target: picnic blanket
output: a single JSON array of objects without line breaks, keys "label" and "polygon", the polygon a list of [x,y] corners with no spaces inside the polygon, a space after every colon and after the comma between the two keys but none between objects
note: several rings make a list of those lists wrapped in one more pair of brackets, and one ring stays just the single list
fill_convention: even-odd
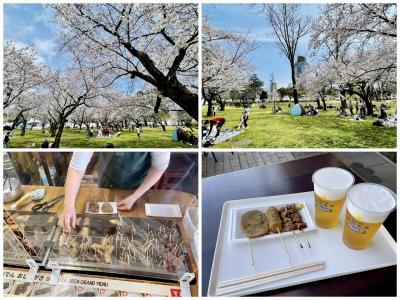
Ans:
[{"label": "picnic blanket", "polygon": [[232,130],[226,129],[221,131],[219,136],[217,137],[215,137],[216,133],[216,129],[215,131],[213,130],[209,136],[205,136],[202,141],[203,146],[204,145],[208,142],[212,144],[216,144],[229,140],[238,135],[242,133],[244,131],[238,130]]}]

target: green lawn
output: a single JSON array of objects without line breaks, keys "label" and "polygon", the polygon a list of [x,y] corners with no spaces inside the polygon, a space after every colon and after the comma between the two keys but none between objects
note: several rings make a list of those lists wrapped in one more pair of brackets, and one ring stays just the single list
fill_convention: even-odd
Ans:
[{"label": "green lawn", "polygon": [[[175,127],[167,127],[167,131],[163,132],[156,128],[152,128],[144,127],[141,137],[141,141],[139,141],[137,136],[136,131],[131,131],[125,130],[119,137],[99,138],[88,138],[85,132],[83,133],[76,129],[64,129],[63,135],[62,135],[60,148],[105,148],[107,143],[113,143],[116,148],[190,148],[191,145],[180,142],[176,142],[172,140],[172,132]],[[39,148],[45,139],[47,138],[49,142],[53,142],[54,138],[50,137],[50,133],[44,133],[40,130],[31,131],[27,129],[25,136],[20,136],[20,130],[16,130],[8,145],[11,148],[27,148],[33,143],[35,143],[35,148]]]},{"label": "green lawn", "polygon": [[[256,148],[260,147],[267,148],[396,148],[396,128],[388,128],[373,126],[372,124],[376,119],[371,117],[362,122],[352,121],[337,117],[337,112],[333,109],[328,109],[328,111],[320,111],[319,116],[304,116],[294,117],[289,114],[289,109],[286,102],[278,105],[284,110],[282,114],[272,115],[272,104],[268,103],[266,109],[260,109],[258,104],[254,104],[251,108],[249,123],[249,128],[242,133],[231,140],[220,143],[214,146],[220,148]],[[242,112],[242,108],[227,107],[223,112],[217,111],[215,116],[224,116],[227,120],[223,128],[227,128],[232,129],[237,128],[240,118]],[[387,112],[389,116],[396,110],[396,100],[390,102],[391,109]],[[206,106],[202,107],[203,119],[206,118]],[[329,103],[338,107],[339,103],[331,100]],[[309,102],[315,107],[315,102]],[[379,108],[379,102],[375,103]]]}]

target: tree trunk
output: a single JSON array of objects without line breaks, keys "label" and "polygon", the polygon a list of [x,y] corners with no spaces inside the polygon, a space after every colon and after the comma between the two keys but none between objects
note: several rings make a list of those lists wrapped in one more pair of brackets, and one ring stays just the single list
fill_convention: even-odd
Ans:
[{"label": "tree trunk", "polygon": [[342,89],[339,90],[339,95],[341,104],[341,108],[346,109],[347,107],[347,103],[345,93],[346,92]]},{"label": "tree trunk", "polygon": [[20,135],[20,136],[24,136],[26,131],[27,120],[25,119],[23,119],[23,124],[22,129]]},{"label": "tree trunk", "polygon": [[324,95],[321,97],[321,100],[323,104],[323,110],[326,111],[327,109],[326,103],[326,99]]},{"label": "tree trunk", "polygon": [[58,129],[57,127],[57,132],[55,136],[54,146],[52,147],[56,148],[59,148],[61,140],[61,138],[64,128],[66,120],[64,119],[60,119],[59,122]]},{"label": "tree trunk", "polygon": [[291,73],[292,80],[293,92],[294,104],[300,103],[299,102],[298,97],[298,93],[296,85],[295,70],[294,62],[294,58],[292,59],[290,59]]},{"label": "tree trunk", "polygon": [[320,104],[320,99],[318,98],[316,99],[317,105],[317,109],[322,109],[321,102]]},{"label": "tree trunk", "polygon": [[177,78],[171,78],[171,80],[163,82],[157,85],[158,90],[163,94],[161,95],[168,97],[189,114],[193,119],[198,120],[198,95],[192,92],[185,86],[179,82]]},{"label": "tree trunk", "polygon": [[208,98],[204,100],[207,102],[207,117],[211,117],[212,115],[212,97]]}]

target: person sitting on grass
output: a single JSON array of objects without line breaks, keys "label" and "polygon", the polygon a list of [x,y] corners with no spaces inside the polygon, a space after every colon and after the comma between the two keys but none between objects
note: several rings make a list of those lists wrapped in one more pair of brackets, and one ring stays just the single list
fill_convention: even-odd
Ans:
[{"label": "person sitting on grass", "polygon": [[214,118],[210,120],[206,120],[204,121],[204,125],[210,125],[209,131],[208,131],[207,135],[208,137],[211,133],[215,125],[217,132],[215,136],[215,138],[219,136],[221,129],[225,123],[226,121],[227,120],[223,117],[217,117],[219,118]]},{"label": "person sitting on grass", "polygon": [[385,110],[383,105],[381,105],[380,110],[380,116],[377,118],[385,120],[386,121],[388,117],[388,116]]},{"label": "person sitting on grass", "polygon": [[93,127],[90,127],[88,134],[89,138],[93,138],[94,136],[94,134]]},{"label": "person sitting on grass", "polygon": [[102,131],[103,136],[109,136],[110,131],[108,127],[104,127]]},{"label": "person sitting on grass", "polygon": [[42,143],[41,148],[50,148],[50,144],[46,138],[45,141]]}]

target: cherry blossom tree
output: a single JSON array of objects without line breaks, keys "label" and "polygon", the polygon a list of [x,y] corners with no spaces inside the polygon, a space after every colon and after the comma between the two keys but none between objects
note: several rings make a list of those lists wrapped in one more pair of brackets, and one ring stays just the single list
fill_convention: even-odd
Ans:
[{"label": "cherry blossom tree", "polygon": [[247,35],[242,35],[214,28],[205,21],[203,23],[202,60],[202,96],[208,106],[207,112],[207,116],[211,116],[212,112],[212,106],[214,101],[218,101],[223,93],[232,90],[241,90],[247,82],[249,77],[254,71],[254,66],[247,60],[246,55],[255,49],[258,45]]},{"label": "cherry blossom tree", "polygon": [[32,48],[27,47],[19,48],[14,41],[7,41],[3,47],[3,109],[11,105],[25,94],[30,92],[44,82],[46,77],[46,66],[39,62],[37,54]]},{"label": "cherry blossom tree", "polygon": [[164,97],[168,97],[194,118],[198,118],[197,74],[198,14],[197,4],[153,4],[113,3],[111,4],[50,4],[56,13],[56,21],[63,25],[66,29],[60,37],[60,44],[62,49],[65,45],[76,47],[104,65],[113,73],[116,79],[123,77],[134,79],[139,79],[154,86]]},{"label": "cherry blossom tree", "polygon": [[297,104],[299,96],[296,83],[295,68],[295,59],[299,42],[303,38],[308,34],[310,30],[311,21],[310,17],[302,16],[299,10],[300,5],[298,4],[282,3],[284,4],[265,4],[263,7],[263,11],[272,29],[273,35],[276,39],[276,43],[281,52],[286,56],[290,63],[292,84],[293,90],[294,103]]},{"label": "cherry blossom tree", "polygon": [[320,17],[314,22],[310,46],[316,56],[319,73],[325,76],[319,75],[317,81],[320,86],[320,90],[324,90],[326,83],[337,89],[339,93],[342,108],[346,108],[346,102],[345,93],[358,95],[365,102],[368,114],[373,114],[372,98],[376,94],[375,88],[385,83],[395,83],[396,69],[396,46],[396,16],[395,4],[325,4]]},{"label": "cherry blossom tree", "polygon": [[55,135],[54,147],[57,148],[60,146],[61,137],[66,123],[68,119],[77,108],[84,106],[88,107],[93,106],[94,101],[102,97],[106,94],[108,88],[112,86],[114,80],[110,78],[109,73],[105,69],[104,65],[97,65],[87,53],[81,52],[74,49],[68,49],[71,54],[71,66],[53,72],[47,84],[47,88],[50,95],[49,107],[48,112],[51,119],[57,121],[57,127]]}]

